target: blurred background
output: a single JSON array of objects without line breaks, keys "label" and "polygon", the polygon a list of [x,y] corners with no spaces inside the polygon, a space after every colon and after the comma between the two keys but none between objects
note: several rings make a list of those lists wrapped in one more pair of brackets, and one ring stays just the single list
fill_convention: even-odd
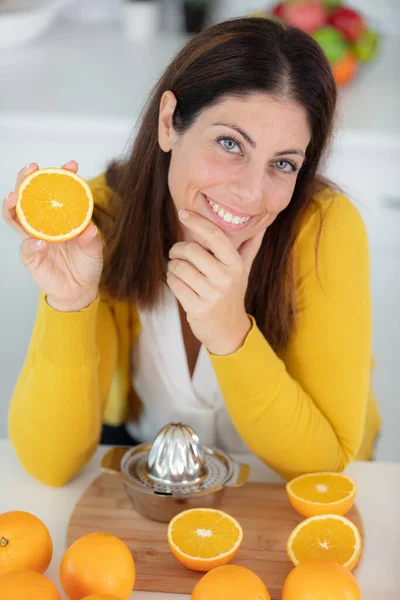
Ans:
[{"label": "blurred background", "polygon": [[[375,359],[374,383],[384,422],[375,457],[380,460],[400,461],[400,320],[400,103],[400,0],[306,0],[286,1],[282,5],[262,0],[0,0],[0,198],[12,190],[17,172],[35,160],[42,167],[59,166],[73,158],[79,162],[79,172],[86,180],[102,172],[110,160],[128,151],[135,132],[135,124],[148,93],[176,52],[201,28],[225,19],[252,14],[273,15],[308,31],[322,46],[331,63],[339,88],[339,109],[333,144],[324,166],[325,173],[340,184],[357,205],[365,220],[370,240],[373,308],[373,347]],[[19,260],[19,238],[1,220],[0,228],[0,437],[7,437],[7,412],[10,397],[25,357],[37,306],[37,290]]]}]

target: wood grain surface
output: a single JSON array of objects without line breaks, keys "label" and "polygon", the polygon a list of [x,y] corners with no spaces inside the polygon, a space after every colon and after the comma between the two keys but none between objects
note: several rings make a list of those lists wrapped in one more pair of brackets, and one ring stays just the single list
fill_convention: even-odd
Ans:
[{"label": "wood grain surface", "polygon": [[[132,552],[135,561],[137,577],[134,590],[156,592],[190,594],[202,574],[190,571],[181,565],[170,552],[167,541],[167,524],[151,521],[138,514],[132,507],[119,476],[102,473],[87,489],[76,505],[70,519],[67,534],[67,546],[85,534],[99,531],[113,534],[124,540]],[[240,523],[244,531],[243,543],[232,564],[239,564],[249,568],[259,575],[266,585],[271,595],[271,600],[280,600],[284,580],[293,567],[286,554],[286,541],[291,531],[303,518],[293,510],[287,498],[285,488],[283,484],[248,483],[242,487],[227,489],[220,508],[235,517]],[[361,517],[355,505],[347,515],[363,532]]]}]

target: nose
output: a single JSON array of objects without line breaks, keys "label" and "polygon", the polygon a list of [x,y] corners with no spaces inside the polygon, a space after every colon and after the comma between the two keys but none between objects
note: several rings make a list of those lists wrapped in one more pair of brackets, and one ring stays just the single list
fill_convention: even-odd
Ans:
[{"label": "nose", "polygon": [[263,199],[265,182],[266,178],[265,165],[258,165],[254,163],[253,164],[249,164],[239,170],[229,185],[229,190],[235,198],[237,202],[244,204],[260,203]]}]

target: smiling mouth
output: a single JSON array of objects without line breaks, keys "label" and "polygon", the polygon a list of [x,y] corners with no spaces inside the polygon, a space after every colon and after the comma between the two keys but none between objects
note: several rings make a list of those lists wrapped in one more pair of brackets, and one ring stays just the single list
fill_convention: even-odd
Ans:
[{"label": "smiling mouth", "polygon": [[249,221],[252,215],[248,215],[242,216],[233,214],[219,205],[215,202],[210,199],[205,195],[204,195],[207,202],[216,215],[217,216],[226,223],[229,223],[233,225],[243,225]]}]

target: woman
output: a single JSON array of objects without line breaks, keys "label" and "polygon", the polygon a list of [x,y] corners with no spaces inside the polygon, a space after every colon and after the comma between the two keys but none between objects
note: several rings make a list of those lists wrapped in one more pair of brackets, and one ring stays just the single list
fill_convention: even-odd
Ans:
[{"label": "woman", "polygon": [[[195,36],[170,64],[149,99],[130,157],[90,182],[96,203],[95,219],[100,235],[92,223],[77,239],[56,245],[29,239],[15,220],[15,191],[4,202],[5,219],[24,237],[20,256],[41,290],[39,309],[28,355],[10,404],[9,435],[24,467],[36,478],[51,485],[63,485],[87,463],[101,438],[102,422],[115,427],[123,423],[133,440],[150,441],[165,423],[180,420],[193,426],[204,443],[229,451],[251,451],[286,478],[312,471],[341,471],[353,458],[371,459],[380,419],[371,388],[371,317],[367,237],[362,220],[351,202],[316,173],[330,139],[337,95],[329,64],[317,44],[302,32],[265,19],[247,18],[221,23]],[[38,164],[20,172],[17,184]],[[63,168],[78,170],[73,160]]]}]

